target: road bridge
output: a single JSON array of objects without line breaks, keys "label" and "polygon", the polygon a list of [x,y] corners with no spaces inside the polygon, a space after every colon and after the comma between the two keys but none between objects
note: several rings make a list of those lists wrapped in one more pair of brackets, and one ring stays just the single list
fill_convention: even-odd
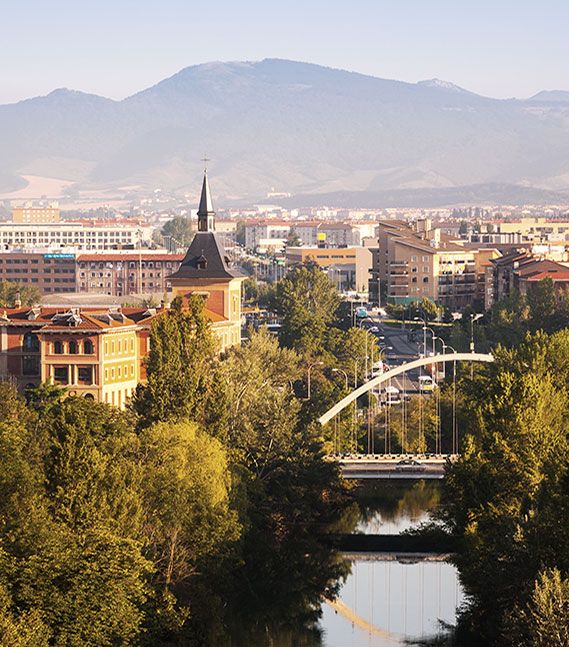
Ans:
[{"label": "road bridge", "polygon": [[[493,362],[493,355],[472,352],[462,353],[453,352],[417,358],[394,367],[364,383],[343,398],[318,419],[323,426],[333,420],[332,440],[333,450],[329,458],[340,462],[344,477],[355,479],[443,479],[445,462],[459,453],[459,439],[457,413],[456,366],[458,362]],[[437,365],[453,363],[452,378],[446,400],[433,379],[421,382],[429,371],[437,378]],[[410,373],[418,376],[418,386],[409,388]],[[365,409],[358,408],[358,399],[368,394]],[[338,415],[350,408],[350,416]],[[376,453],[380,446],[383,454]]]},{"label": "road bridge", "polygon": [[393,378],[408,371],[440,363],[467,362],[494,362],[494,357],[490,354],[474,353],[458,353],[440,354],[432,356],[422,357],[393,368],[378,376],[369,380],[346,396],[319,418],[320,424],[324,425],[332,419],[343,410],[362,396]]}]

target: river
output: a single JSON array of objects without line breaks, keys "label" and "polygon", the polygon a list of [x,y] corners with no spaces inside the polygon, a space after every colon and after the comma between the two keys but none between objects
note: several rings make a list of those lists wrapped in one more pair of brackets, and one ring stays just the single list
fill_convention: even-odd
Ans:
[{"label": "river", "polygon": [[[455,567],[445,562],[400,563],[396,561],[378,561],[367,559],[358,559],[350,562],[350,572],[340,590],[339,596],[334,604],[324,603],[319,627],[321,631],[320,644],[324,647],[384,647],[415,643],[439,636],[446,631],[442,623],[453,625],[456,620],[456,609],[463,601],[463,594]],[[427,521],[438,502],[438,485],[419,482],[412,485],[382,484],[367,487],[358,497],[361,517],[356,532],[379,534],[396,534]]]}]

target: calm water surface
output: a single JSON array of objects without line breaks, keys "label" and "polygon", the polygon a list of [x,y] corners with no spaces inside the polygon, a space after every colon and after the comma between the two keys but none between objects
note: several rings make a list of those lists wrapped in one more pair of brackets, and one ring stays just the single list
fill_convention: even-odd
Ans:
[{"label": "calm water surface", "polygon": [[[456,569],[448,563],[440,562],[399,563],[395,562],[361,560],[351,561],[351,571],[341,589],[338,600],[334,605],[324,604],[320,627],[323,633],[321,644],[325,647],[360,647],[404,645],[444,633],[441,622],[453,625],[456,619],[456,609],[464,600]],[[436,486],[418,483],[412,486],[377,487],[376,491],[367,493],[362,502],[362,518],[357,527],[357,532],[377,534],[396,534],[428,520],[431,512],[438,502],[438,491]]]}]

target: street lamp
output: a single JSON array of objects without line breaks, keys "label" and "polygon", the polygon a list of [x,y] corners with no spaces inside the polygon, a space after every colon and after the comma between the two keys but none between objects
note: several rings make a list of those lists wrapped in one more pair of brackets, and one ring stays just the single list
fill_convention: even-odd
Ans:
[{"label": "street lamp", "polygon": [[[366,329],[365,346],[365,378],[367,381],[368,373],[368,332]],[[363,317],[358,323],[358,327],[362,330],[362,325],[365,321],[369,319],[373,324],[374,322],[371,317]]]},{"label": "street lamp", "polygon": [[322,361],[317,361],[312,364],[308,367],[307,380],[307,396],[306,400],[309,401],[311,398],[311,371],[314,366],[324,365]]},{"label": "street lamp", "polygon": [[414,321],[421,321],[423,324],[423,346],[424,352],[423,354],[426,358],[426,336],[427,324],[425,319],[421,317],[416,316],[415,318],[414,316]]},{"label": "street lamp", "polygon": [[425,325],[426,330],[429,330],[431,334],[432,338],[432,352],[434,356],[435,354],[435,339],[439,339],[436,335],[435,331],[430,327],[426,326]]},{"label": "street lamp", "polygon": [[332,368],[332,372],[338,373],[342,373],[345,379],[345,386],[347,392],[349,390],[349,386],[348,382],[349,380],[347,372],[342,369],[338,368]]},{"label": "street lamp", "polygon": [[470,315],[471,323],[471,327],[470,348],[470,352],[474,352],[475,348],[474,343],[474,322],[483,317],[483,314],[479,313],[471,313]]}]

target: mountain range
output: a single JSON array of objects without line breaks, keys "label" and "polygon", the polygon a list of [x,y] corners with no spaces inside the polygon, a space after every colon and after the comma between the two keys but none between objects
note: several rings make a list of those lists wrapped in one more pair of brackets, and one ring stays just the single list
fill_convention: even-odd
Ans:
[{"label": "mountain range", "polygon": [[135,187],[145,190],[161,188],[180,193],[197,191],[204,152],[213,159],[210,172],[215,178],[215,192],[225,202],[263,199],[271,191],[302,195],[311,203],[341,195],[353,206],[366,205],[378,196],[390,195],[405,203],[410,195],[447,195],[458,201],[464,193],[474,201],[502,186],[515,203],[517,186],[521,195],[546,200],[569,193],[569,91],[544,91],[527,100],[499,100],[481,96],[439,79],[408,83],[292,61],[269,59],[258,62],[211,63],[189,67],[147,89],[119,101],[62,88],[44,96],[0,106],[0,192],[21,187],[24,174],[73,180],[75,191]]}]

